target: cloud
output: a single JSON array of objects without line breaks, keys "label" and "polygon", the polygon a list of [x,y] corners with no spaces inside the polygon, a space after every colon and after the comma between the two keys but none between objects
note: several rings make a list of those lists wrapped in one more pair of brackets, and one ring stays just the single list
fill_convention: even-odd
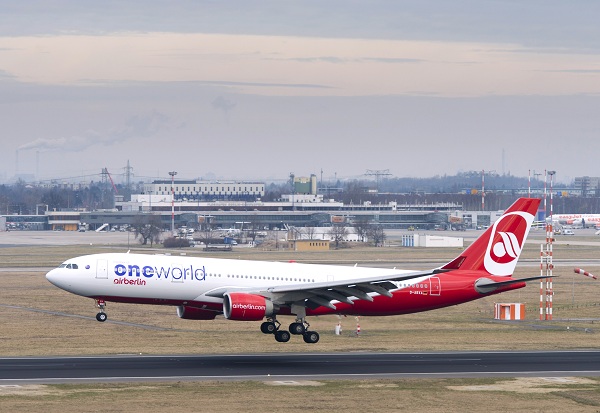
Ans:
[{"label": "cloud", "polygon": [[88,130],[78,135],[67,137],[62,137],[53,139],[39,138],[18,147],[18,151],[24,150],[51,151],[80,152],[96,145],[108,146],[126,141],[132,138],[145,138],[150,137],[156,134],[161,130],[167,128],[169,123],[168,117],[155,111],[148,114],[135,116],[129,119],[122,128],[103,134],[94,130]]},{"label": "cloud", "polygon": [[236,106],[236,103],[232,102],[233,101],[228,100],[222,96],[218,97],[212,101],[212,104],[215,109],[222,110],[226,113],[228,112]]},{"label": "cloud", "polygon": [[16,78],[15,76],[6,71],[2,70],[0,70],[0,81],[5,80],[15,80]]},{"label": "cloud", "polygon": [[426,60],[410,58],[397,58],[375,57],[342,58],[334,56],[319,56],[317,57],[308,57],[286,58],[266,58],[263,60],[291,61],[309,63],[317,62],[322,62],[336,64],[352,63],[371,62],[396,64],[417,63],[423,62]]}]

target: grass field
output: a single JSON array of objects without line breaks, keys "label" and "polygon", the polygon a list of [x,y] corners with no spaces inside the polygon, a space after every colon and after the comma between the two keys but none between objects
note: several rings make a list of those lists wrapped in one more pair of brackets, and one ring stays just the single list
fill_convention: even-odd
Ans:
[{"label": "grass field", "polygon": [[[50,268],[73,256],[116,249],[122,251],[124,247],[96,245],[0,248],[0,326],[0,355],[7,356],[118,354],[181,354],[259,352],[409,351],[547,349],[586,349],[598,347],[600,315],[599,285],[593,279],[573,274],[573,267],[599,258],[597,245],[556,244],[554,248],[555,263],[554,298],[554,321],[539,321],[539,282],[533,282],[523,289],[436,311],[402,316],[360,318],[361,336],[355,334],[357,320],[352,317],[342,318],[343,334],[337,337],[333,332],[339,317],[329,316],[309,319],[311,326],[321,333],[321,342],[308,346],[301,339],[282,344],[259,332],[259,322],[205,321],[180,320],[172,307],[142,306],[108,303],[109,322],[99,324],[94,318],[96,311],[93,301],[67,293],[52,286],[44,278],[45,270],[34,267]],[[266,407],[293,411],[358,408],[367,411],[481,411],[482,407],[489,411],[600,411],[600,392],[597,380],[556,382],[540,379],[525,383],[523,379],[449,380],[325,381],[304,386],[284,385],[274,388],[272,384],[247,382],[63,385],[19,388],[17,392],[0,387],[0,411],[129,411],[264,411]],[[226,255],[218,253],[212,255],[231,258],[279,260],[406,268],[429,268],[432,262],[440,264],[458,255],[459,249],[352,248],[324,253],[301,253],[239,249]],[[526,304],[527,319],[519,322],[493,321],[494,302],[521,302]],[[539,275],[539,243],[526,246],[515,276],[522,277]],[[585,265],[586,270],[599,275],[600,265]],[[186,250],[187,255],[208,256],[198,250]]]},{"label": "grass field", "polygon": [[400,380],[332,381],[284,383],[272,382],[187,382],[169,383],[30,386],[20,389],[0,389],[0,410],[8,412],[43,412],[50,413],[77,412],[126,412],[130,413],[155,412],[243,412],[288,411],[292,412],[325,411],[400,412],[458,413],[463,412],[598,412],[600,404],[600,388],[598,380],[583,378],[556,379],[521,378],[517,379],[451,379],[438,380],[422,379]]}]

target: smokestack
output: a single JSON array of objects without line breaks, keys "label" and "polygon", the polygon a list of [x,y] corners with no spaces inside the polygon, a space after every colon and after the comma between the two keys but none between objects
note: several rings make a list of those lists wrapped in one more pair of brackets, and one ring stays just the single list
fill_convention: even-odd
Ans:
[{"label": "smokestack", "polygon": [[40,150],[36,151],[36,171],[35,178],[39,180],[39,160]]},{"label": "smokestack", "polygon": [[16,159],[15,166],[16,172],[15,170],[15,175],[18,176],[19,172],[19,151],[17,148],[16,153]]}]

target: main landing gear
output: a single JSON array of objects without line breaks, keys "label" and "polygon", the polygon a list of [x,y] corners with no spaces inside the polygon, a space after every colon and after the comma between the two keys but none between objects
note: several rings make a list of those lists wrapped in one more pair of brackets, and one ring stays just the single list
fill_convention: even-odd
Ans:
[{"label": "main landing gear", "polygon": [[106,303],[103,299],[94,300],[96,301],[96,307],[100,309],[100,312],[97,313],[96,316],[97,321],[102,322],[106,321],[107,319],[107,314],[105,313],[105,309]]},{"label": "main landing gear", "polygon": [[308,329],[310,325],[306,322],[305,318],[298,319],[293,323],[290,324],[289,331],[280,329],[281,324],[274,318],[269,318],[261,324],[261,331],[265,334],[274,334],[276,341],[281,342],[288,342],[292,335],[302,335],[305,342],[311,344],[318,343],[320,336],[316,331],[309,331]]}]

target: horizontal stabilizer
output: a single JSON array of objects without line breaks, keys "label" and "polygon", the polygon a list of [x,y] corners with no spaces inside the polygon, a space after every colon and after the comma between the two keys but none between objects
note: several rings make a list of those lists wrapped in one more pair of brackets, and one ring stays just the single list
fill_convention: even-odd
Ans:
[{"label": "horizontal stabilizer", "polygon": [[[492,292],[502,287],[508,286],[514,284],[535,280],[541,279],[550,278],[546,276],[536,276],[532,277],[517,279],[513,279],[505,281],[497,282],[492,280],[488,278],[482,278],[478,279],[475,283],[475,290],[482,294],[487,294]],[[559,276],[554,276],[552,278],[556,278]]]}]

